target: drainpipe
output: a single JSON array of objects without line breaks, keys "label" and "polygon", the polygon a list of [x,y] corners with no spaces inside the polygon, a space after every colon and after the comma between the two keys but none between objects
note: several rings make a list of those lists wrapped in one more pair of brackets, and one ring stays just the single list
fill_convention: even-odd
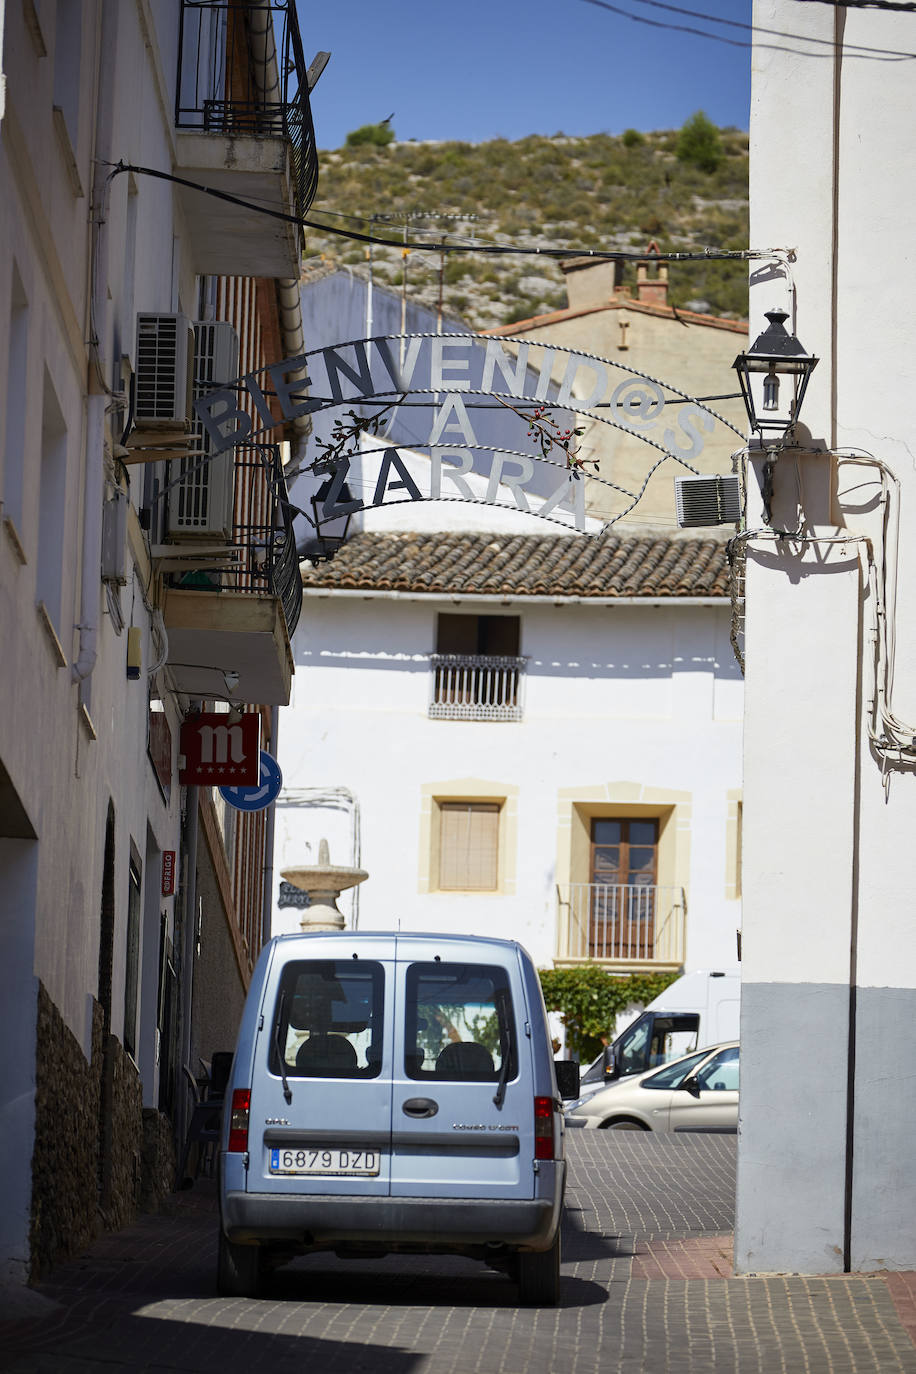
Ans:
[{"label": "drainpipe", "polygon": [[[278,58],[274,37],[272,12],[257,0],[248,0],[248,21],[254,80],[265,103],[280,102],[282,95]],[[299,357],[304,351],[304,336],[299,282],[298,278],[277,279],[276,290],[281,336],[286,357]],[[294,467],[299,456],[303,453],[306,440],[312,429],[311,418],[307,415],[294,417],[290,423],[294,435],[289,466]],[[289,375],[291,381],[304,382],[307,372],[303,369]]]},{"label": "drainpipe", "polygon": [[[183,1070],[184,1065],[194,1072],[191,1062],[193,990],[197,928],[198,887],[197,870],[199,826],[199,790],[197,786],[186,786],[182,876],[182,923],[179,1061],[174,1067],[175,1078],[176,1130],[179,1156],[189,1128],[192,1110],[188,1095],[188,1087]],[[199,700],[191,700],[189,704],[190,713],[199,712],[204,704]]]},{"label": "drainpipe", "polygon": [[[181,1027],[179,1062],[175,1065],[176,1085],[176,1132],[180,1155],[190,1122],[191,1111],[183,1066],[194,1072],[191,1062],[191,1020],[192,1016],[197,914],[197,860],[199,827],[198,790],[197,786],[187,786],[186,791],[186,808],[183,863],[182,942],[181,970],[182,978],[180,1005]],[[199,710],[202,703],[196,702],[196,706]]]},{"label": "drainpipe", "polygon": [[[76,661],[71,666],[71,681],[81,683],[88,679],[96,664],[100,613],[100,581],[106,404],[112,393],[106,380],[101,347],[106,334],[107,311],[106,290],[108,255],[107,224],[111,186],[104,163],[111,160],[113,83],[101,82],[93,144],[96,161],[93,179],[88,298],[89,386],[97,388],[87,397],[86,448],[80,600],[79,645]],[[116,0],[105,0],[97,57],[100,72],[109,72],[115,69],[118,11]]]},{"label": "drainpipe", "polygon": [[[305,347],[300,288],[298,279],[279,279],[277,283],[277,298],[280,320],[280,327],[285,356],[297,357],[305,353]],[[298,415],[290,422],[294,437],[288,466],[293,470],[304,453],[306,441],[312,430],[312,421],[310,415]],[[304,382],[307,375],[303,369],[289,375],[293,381]]]},{"label": "drainpipe", "polygon": [[[272,912],[276,806],[276,801],[269,806],[266,823],[264,874],[262,904],[262,929],[261,934],[262,944],[267,942],[271,937],[272,929]],[[278,749],[279,708],[274,706],[271,713],[271,737],[269,747],[269,753],[276,761]]]},{"label": "drainpipe", "polygon": [[80,618],[77,626],[79,633],[79,647],[76,661],[71,664],[71,681],[81,684],[89,678],[96,664],[100,607],[101,535],[104,483],[104,429],[107,398],[105,394],[92,393],[87,398],[86,449],[86,479],[84,489],[83,530],[81,565]]}]

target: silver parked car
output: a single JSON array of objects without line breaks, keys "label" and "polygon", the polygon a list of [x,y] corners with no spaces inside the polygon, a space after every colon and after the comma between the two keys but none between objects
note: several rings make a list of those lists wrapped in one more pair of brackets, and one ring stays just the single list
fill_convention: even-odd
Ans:
[{"label": "silver parked car", "polygon": [[618,1080],[607,1086],[594,1088],[567,1106],[566,1124],[571,1127],[672,1132],[736,1133],[738,1120],[739,1046],[737,1042],[728,1042],[693,1052],[660,1068]]}]

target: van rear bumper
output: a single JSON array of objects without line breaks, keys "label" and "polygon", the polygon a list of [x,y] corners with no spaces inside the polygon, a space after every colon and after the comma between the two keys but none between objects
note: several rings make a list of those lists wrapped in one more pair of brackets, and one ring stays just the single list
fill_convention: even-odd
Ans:
[{"label": "van rear bumper", "polygon": [[221,1199],[221,1225],[228,1239],[237,1243],[284,1243],[299,1247],[331,1248],[340,1243],[389,1246],[419,1246],[438,1251],[504,1244],[510,1248],[541,1250],[549,1248],[559,1225],[563,1193],[562,1165],[552,1197],[519,1201],[499,1199],[460,1199],[276,1195],[263,1193],[226,1192]]}]

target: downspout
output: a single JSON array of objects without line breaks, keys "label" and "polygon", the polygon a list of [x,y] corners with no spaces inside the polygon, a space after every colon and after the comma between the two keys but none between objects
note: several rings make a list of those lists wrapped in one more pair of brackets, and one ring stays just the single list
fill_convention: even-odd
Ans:
[{"label": "downspout", "polygon": [[72,682],[82,684],[89,678],[97,662],[100,609],[101,536],[104,483],[104,433],[107,396],[96,392],[87,396],[86,455],[86,478],[84,488],[83,532],[81,562],[80,617],[76,627],[79,633],[78,654],[70,669]]},{"label": "downspout", "polygon": [[[851,886],[846,1059],[846,1122],[844,1151],[843,1242],[843,1273],[852,1273],[854,1260],[854,1173],[855,1169],[858,952],[862,783],[862,745],[861,726],[857,732],[853,802],[853,841]],[[841,139],[843,57],[846,20],[845,12],[838,6],[834,15],[834,83],[833,116],[831,284],[832,304],[830,426],[830,445],[835,452],[838,442],[838,312],[836,308],[839,287]],[[862,692],[862,675],[860,666],[856,698],[856,719],[861,722],[863,709]]]},{"label": "downspout", "polygon": [[[261,941],[263,946],[271,937],[272,929],[272,910],[276,808],[276,801],[269,805],[266,821],[265,848],[265,860],[263,874],[262,919]],[[278,749],[279,707],[273,707],[271,714],[271,737],[268,752],[276,762]]]},{"label": "downspout", "polygon": [[[183,865],[181,992],[180,1014],[181,1018],[180,1061],[175,1067],[177,1113],[176,1132],[180,1158],[181,1146],[186,1139],[191,1117],[187,1083],[182,1070],[185,1066],[193,1073],[191,1062],[191,1021],[193,1006],[193,986],[197,929],[197,862],[199,823],[198,787],[189,785],[186,789],[186,806]],[[181,1186],[183,1180],[177,1179],[177,1186]],[[200,709],[200,702],[194,704]]]},{"label": "downspout", "polygon": [[4,7],[3,0],[0,0],[0,122],[2,122],[5,111],[6,95],[6,80],[5,71],[3,65],[3,50],[4,44],[5,24],[3,18],[3,11]]},{"label": "downspout", "polygon": [[[248,0],[249,10],[248,19],[254,81],[265,104],[281,102],[282,92],[273,26],[273,12],[257,0]],[[280,330],[285,358],[301,357],[305,350],[299,277],[276,280],[276,293]],[[309,415],[299,415],[289,423],[294,436],[288,467],[294,468],[304,451],[306,440],[313,427]],[[289,374],[291,380],[303,383],[306,379],[305,368]]]},{"label": "downspout", "polygon": [[[300,286],[298,279],[280,279],[276,283],[281,335],[283,342],[285,357],[298,357],[304,354],[305,347]],[[312,421],[310,415],[297,415],[289,422],[293,433],[288,467],[292,470],[296,469],[304,454],[306,442],[312,430]],[[303,382],[307,380],[306,370],[289,374],[293,380]]]},{"label": "downspout", "polygon": [[[100,607],[102,516],[105,469],[105,411],[112,392],[106,380],[102,344],[107,332],[106,282],[108,261],[108,220],[111,183],[104,164],[111,161],[113,82],[101,82],[94,137],[95,159],[91,210],[88,303],[89,374],[87,380],[86,463],[81,561],[79,644],[76,661],[71,664],[71,681],[82,684],[91,676],[97,660]],[[112,72],[116,66],[118,0],[107,0],[103,8],[101,32],[97,54],[98,72]]]}]

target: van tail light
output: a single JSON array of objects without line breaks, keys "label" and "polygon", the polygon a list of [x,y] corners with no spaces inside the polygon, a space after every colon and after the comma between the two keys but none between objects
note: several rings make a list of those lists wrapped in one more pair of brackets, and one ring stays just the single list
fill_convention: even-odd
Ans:
[{"label": "van tail light", "polygon": [[539,1160],[552,1160],[554,1156],[554,1101],[552,1097],[546,1096],[539,1096],[534,1098],[534,1134],[535,1138],[534,1159]]},{"label": "van tail light", "polygon": [[238,1089],[233,1091],[231,1102],[230,1126],[228,1144],[228,1151],[235,1153],[245,1153],[248,1149],[249,1115],[250,1105],[250,1089]]}]

